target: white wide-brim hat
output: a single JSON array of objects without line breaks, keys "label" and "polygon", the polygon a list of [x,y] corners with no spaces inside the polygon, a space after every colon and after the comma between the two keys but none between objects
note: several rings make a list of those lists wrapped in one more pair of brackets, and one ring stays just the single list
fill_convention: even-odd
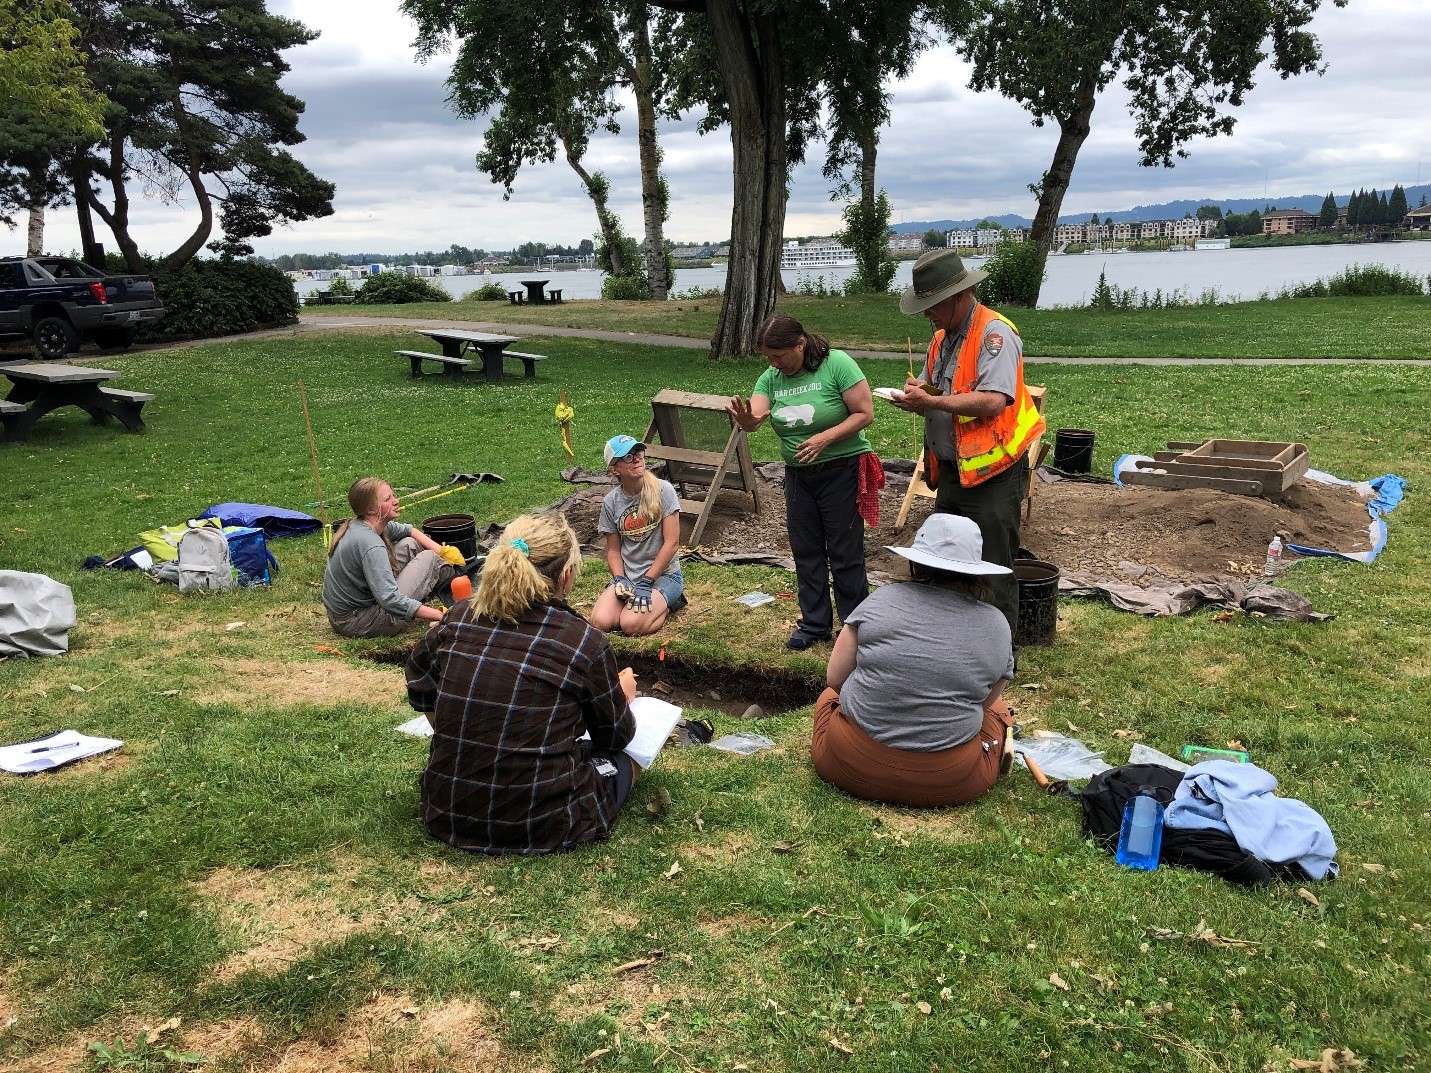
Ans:
[{"label": "white wide-brim hat", "polygon": [[938,513],[930,516],[918,530],[912,548],[888,546],[886,549],[911,561],[930,568],[969,575],[1007,575],[1013,573],[1011,569],[982,559],[982,536],[976,524],[970,519],[957,515]]}]

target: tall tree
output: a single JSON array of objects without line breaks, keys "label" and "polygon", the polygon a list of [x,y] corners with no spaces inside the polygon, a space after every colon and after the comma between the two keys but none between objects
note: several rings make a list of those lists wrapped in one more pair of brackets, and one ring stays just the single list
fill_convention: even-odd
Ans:
[{"label": "tall tree", "polygon": [[[186,190],[198,207],[199,219],[189,237],[162,261],[162,270],[176,270],[197,254],[213,232],[217,205],[229,253],[250,251],[246,240],[270,233],[274,221],[297,221],[330,215],[334,187],[314,175],[284,148],[305,140],[297,127],[304,103],[281,89],[278,81],[290,68],[281,54],[316,37],[298,21],[269,15],[262,0],[74,0],[89,77],[109,96],[103,145],[73,170],[83,232],[91,209],[108,225],[130,270],[143,268],[137,243],[130,231],[130,183],[139,178],[173,202]],[[108,206],[93,187],[93,176],[109,186]]]},{"label": "tall tree", "polygon": [[[594,204],[602,239],[618,275],[627,272],[620,222],[608,204],[611,183],[601,172],[589,172],[583,162],[592,136],[598,132],[620,133],[618,91],[628,89],[635,97],[645,239],[644,274],[653,297],[667,296],[664,226],[668,213],[666,184],[661,175],[657,118],[675,118],[666,90],[666,57],[652,46],[653,12],[645,0],[574,0],[566,4],[513,5],[503,0],[403,0],[402,9],[418,23],[418,57],[425,59],[456,41],[457,57],[448,80],[449,101],[460,116],[491,116],[476,166],[504,188],[509,199],[521,164],[554,161],[558,146]],[[663,24],[656,37],[663,40],[675,37],[674,28]]]},{"label": "tall tree", "polygon": [[1338,210],[1333,193],[1329,192],[1322,205],[1319,216],[1319,226],[1324,229],[1330,229],[1336,226],[1338,215]]},{"label": "tall tree", "polygon": [[1388,226],[1399,227],[1408,210],[1405,189],[1398,183],[1393,189],[1389,198],[1388,207],[1388,214],[1386,222]]},{"label": "tall tree", "polygon": [[1319,69],[1321,44],[1306,27],[1322,0],[1179,0],[1126,0],[1112,6],[1100,0],[974,0],[975,18],[959,42],[960,51],[973,65],[972,88],[996,89],[1026,106],[1038,127],[1051,119],[1059,126],[1059,138],[1049,167],[1031,189],[1039,198],[1031,238],[1044,258],[1052,245],[1057,219],[1079,152],[1090,133],[1093,113],[1101,92],[1119,77],[1130,94],[1142,165],[1170,167],[1192,137],[1230,133],[1236,119],[1226,110],[1241,106],[1270,45],[1272,69],[1284,77]]}]

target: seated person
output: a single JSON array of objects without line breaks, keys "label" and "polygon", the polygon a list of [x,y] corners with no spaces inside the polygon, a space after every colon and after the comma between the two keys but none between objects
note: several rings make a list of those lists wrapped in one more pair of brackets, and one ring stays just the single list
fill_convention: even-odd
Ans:
[{"label": "seated person", "polygon": [[428,762],[420,778],[422,818],[432,836],[461,849],[491,854],[541,854],[568,850],[609,836],[638,771],[624,749],[635,733],[635,720],[628,703],[636,696],[635,677],[629,668],[619,673],[610,642],[564,602],[582,563],[577,539],[564,517],[550,513],[516,517],[487,557],[475,595],[457,605],[419,641],[408,662],[406,674],[410,704],[428,715],[434,729]]},{"label": "seated person", "polygon": [[646,444],[624,434],[611,438],[603,450],[608,469],[619,483],[603,500],[597,531],[606,535],[606,559],[613,581],[596,600],[591,617],[592,624],[605,632],[618,628],[627,636],[652,635],[664,625],[669,612],[685,605],[684,581],[679,558],[680,536],[679,499],[672,485],[647,472],[645,465]]},{"label": "seated person", "polygon": [[333,631],[345,637],[395,636],[417,620],[435,622],[441,618],[441,611],[424,604],[460,571],[442,558],[441,545],[412,525],[396,521],[401,509],[389,483],[372,476],[355,481],[347,495],[354,517],[341,524],[330,545],[321,596]]},{"label": "seated person", "polygon": [[982,561],[982,539],[977,525],[965,517],[940,513],[928,517],[910,548],[888,548],[911,562],[912,582],[887,585],[871,594],[846,621],[834,646],[827,668],[827,688],[817,701],[811,749],[813,766],[823,779],[850,794],[870,800],[919,807],[963,805],[990,790],[999,772],[1010,714],[1000,695],[1013,676],[1013,650],[1007,618],[992,604],[985,577],[1011,573],[1009,568]]}]

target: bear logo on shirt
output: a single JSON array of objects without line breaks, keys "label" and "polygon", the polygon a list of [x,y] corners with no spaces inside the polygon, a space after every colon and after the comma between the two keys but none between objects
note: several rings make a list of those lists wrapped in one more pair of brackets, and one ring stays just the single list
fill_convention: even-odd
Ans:
[{"label": "bear logo on shirt", "polygon": [[777,420],[782,421],[787,428],[793,428],[800,424],[813,425],[815,414],[814,404],[801,404],[784,407],[774,412],[773,417]]}]

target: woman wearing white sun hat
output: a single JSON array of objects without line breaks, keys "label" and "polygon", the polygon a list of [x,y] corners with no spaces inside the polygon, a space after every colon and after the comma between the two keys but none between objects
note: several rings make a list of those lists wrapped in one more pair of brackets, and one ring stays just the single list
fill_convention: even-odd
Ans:
[{"label": "woman wearing white sun hat", "polygon": [[1013,676],[1013,650],[1008,621],[989,601],[988,579],[1011,574],[1009,568],[983,560],[980,530],[972,520],[952,514],[934,514],[922,525],[911,548],[888,548],[910,561],[912,581],[878,588],[847,619],[827,664],[827,688],[817,702],[811,748],[814,769],[829,783],[859,798],[918,807],[961,805],[986,793],[998,776],[1010,715],[999,696]]}]

